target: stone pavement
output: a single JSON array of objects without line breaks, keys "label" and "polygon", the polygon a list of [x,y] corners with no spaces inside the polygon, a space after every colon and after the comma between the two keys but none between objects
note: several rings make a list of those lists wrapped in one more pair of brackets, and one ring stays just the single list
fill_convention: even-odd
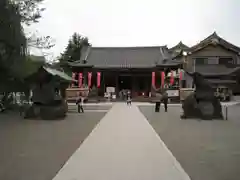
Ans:
[{"label": "stone pavement", "polygon": [[[124,102],[102,102],[98,103],[89,103],[83,104],[86,106],[111,106],[115,104],[127,104]],[[133,105],[140,106],[152,106],[156,105],[154,103],[144,102],[132,102]],[[240,101],[232,101],[228,102],[221,102],[221,105],[224,106],[230,106],[238,104],[240,104]],[[180,103],[171,104],[173,103],[167,105],[170,106],[182,106],[182,104]],[[74,103],[68,103],[69,106],[76,106],[76,104]]]},{"label": "stone pavement", "polygon": [[81,114],[73,113],[69,113],[65,120],[58,120],[48,121],[44,120],[24,119],[20,117],[18,113],[0,113],[0,142],[1,146],[0,151],[0,180],[52,180],[56,173],[61,169],[64,164],[85,140],[95,127],[105,115],[107,113],[99,112],[89,112]]},{"label": "stone pavement", "polygon": [[148,180],[191,180],[185,172],[169,150],[168,149],[139,110],[136,105],[129,107],[122,103],[116,103],[113,107],[99,123],[89,136],[70,158],[54,178],[53,180]]}]

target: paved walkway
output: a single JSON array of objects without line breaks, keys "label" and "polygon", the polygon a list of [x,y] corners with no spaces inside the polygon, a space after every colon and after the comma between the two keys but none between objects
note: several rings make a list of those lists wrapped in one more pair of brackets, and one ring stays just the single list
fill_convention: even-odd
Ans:
[{"label": "paved walkway", "polygon": [[[102,102],[98,103],[89,103],[83,104],[86,106],[110,106],[116,104],[127,104],[124,102]],[[132,102],[133,105],[140,106],[152,106],[156,105],[154,103],[144,102]],[[230,106],[235,105],[240,103],[240,101],[232,101],[228,102],[221,102],[221,105],[224,106]],[[182,104],[181,103],[171,104],[173,103],[167,105],[170,106],[182,106]],[[76,104],[74,103],[68,103],[68,105],[72,106],[76,106]]]},{"label": "paved walkway", "polygon": [[53,180],[189,180],[188,176],[159,137],[139,110],[135,104],[131,107],[127,107],[126,104],[116,103],[113,107],[99,123],[89,136],[66,163]]}]

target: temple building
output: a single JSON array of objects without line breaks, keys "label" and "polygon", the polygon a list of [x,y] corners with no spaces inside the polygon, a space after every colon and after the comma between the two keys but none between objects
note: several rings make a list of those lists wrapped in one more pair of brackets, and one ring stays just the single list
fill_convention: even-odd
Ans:
[{"label": "temple building", "polygon": [[119,93],[123,90],[130,90],[134,97],[149,97],[152,86],[159,87],[163,86],[172,91],[172,96],[179,96],[178,92],[180,88],[192,88],[192,79],[183,73],[184,71],[193,72],[199,72],[210,81],[213,85],[220,86],[224,85],[230,88],[234,93],[238,93],[240,90],[239,84],[240,80],[239,76],[240,54],[240,48],[228,42],[219,36],[215,32],[194,46],[190,47],[180,42],[175,46],[171,48],[165,46],[143,47],[89,47],[79,61],[69,62],[69,65],[74,73],[74,79],[78,80],[78,84],[74,84],[73,87],[81,87],[85,85],[97,87],[99,96],[103,96],[108,91],[113,91],[116,97],[119,97]]},{"label": "temple building", "polygon": [[[185,71],[186,70],[189,72],[199,72],[209,81],[216,87],[222,86],[230,88],[234,94],[238,94],[240,91],[239,81],[240,82],[239,76],[240,70],[239,71],[240,63],[240,48],[223,39],[215,32],[209,36],[205,39],[200,42],[187,50],[186,56],[178,57],[183,59],[182,60]],[[189,78],[187,81],[188,85],[187,86],[191,86],[191,81]]]},{"label": "temple building", "polygon": [[[161,79],[161,73],[166,72],[170,69],[174,69],[176,70],[181,67],[181,63],[173,61],[171,55],[168,50],[167,46],[160,46],[158,47],[112,47],[104,48],[100,47],[96,48],[91,46],[85,57],[87,59],[83,59],[78,62],[70,63],[69,64],[72,68],[73,72],[78,72],[77,74],[78,76],[80,71],[83,75],[83,84],[90,84],[88,81],[91,75],[92,80],[90,86],[98,87],[99,95],[103,95],[106,91],[107,87],[113,87],[116,95],[118,96],[119,92],[123,90],[131,90],[134,97],[145,96],[149,97],[149,93],[153,84],[159,88],[163,82]],[[98,75],[100,75],[100,84],[97,84]]]}]

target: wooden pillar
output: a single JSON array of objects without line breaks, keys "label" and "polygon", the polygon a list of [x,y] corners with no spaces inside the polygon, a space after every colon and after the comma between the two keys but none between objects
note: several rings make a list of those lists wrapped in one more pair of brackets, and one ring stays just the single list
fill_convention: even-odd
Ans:
[{"label": "wooden pillar", "polygon": [[132,78],[132,90],[134,93],[135,94],[139,91],[139,87],[137,85],[137,77],[133,75]]},{"label": "wooden pillar", "polygon": [[119,87],[118,83],[119,77],[119,73],[115,73],[115,84],[116,82],[115,89],[116,97],[118,97],[119,93]]},{"label": "wooden pillar", "polygon": [[135,76],[132,74],[130,75],[131,81],[131,87],[130,89],[133,93],[136,89],[135,80]]},{"label": "wooden pillar", "polygon": [[149,88],[151,84],[150,85],[151,81],[151,78],[149,82],[149,79],[148,74],[144,74],[145,86],[144,84],[145,93],[147,93],[151,90]]},{"label": "wooden pillar", "polygon": [[150,93],[152,89],[152,72],[151,72],[147,75],[151,78],[148,79],[148,84],[149,82],[148,86]]},{"label": "wooden pillar", "polygon": [[131,88],[131,92],[135,94],[136,90],[136,78],[132,73],[130,77],[131,77],[131,83],[132,81]]}]

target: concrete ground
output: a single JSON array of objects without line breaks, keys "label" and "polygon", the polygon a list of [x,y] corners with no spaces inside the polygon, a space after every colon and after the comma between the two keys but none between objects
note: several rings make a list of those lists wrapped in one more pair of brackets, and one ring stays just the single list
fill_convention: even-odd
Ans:
[{"label": "concrete ground", "polygon": [[155,130],[185,170],[192,180],[239,180],[240,174],[240,112],[240,105],[235,105],[228,108],[228,121],[209,121],[187,120],[180,120],[181,108],[179,107],[170,107],[168,113],[163,112],[155,113],[153,106],[140,106],[140,109]]},{"label": "concrete ground", "polygon": [[[79,147],[95,126],[111,107],[111,104],[91,105],[85,107],[86,113],[82,114],[78,114],[74,105],[69,107],[71,112],[66,120],[58,121],[24,120],[17,115],[0,115],[0,179],[7,180],[52,180],[53,178],[60,179],[65,176],[55,176],[64,165],[74,154],[78,154],[72,161],[75,165],[80,163],[81,167],[89,172],[81,175],[95,175],[91,172],[96,172],[101,173],[100,169],[104,170],[105,176],[97,176],[97,180],[101,177],[114,177],[125,180],[142,179],[157,179],[165,173],[166,177],[161,179],[166,179],[177,180],[181,176],[173,176],[178,174],[175,168],[169,168],[171,163],[175,164],[174,157],[169,159],[171,155],[162,149],[162,139],[180,164],[192,180],[238,180],[240,176],[240,130],[240,105],[234,105],[228,108],[228,121],[209,121],[187,120],[180,120],[181,108],[178,106],[171,106],[168,113],[161,112],[156,114],[152,104],[133,104],[139,105],[140,109],[154,129],[160,135],[160,139],[151,128],[141,113],[133,113],[136,109],[126,109],[122,102],[120,112],[114,113],[100,123],[105,124],[105,129],[99,130],[94,129],[97,139],[92,134],[88,138],[92,145],[87,145]],[[77,159],[81,156],[78,152],[84,155],[83,160],[92,159],[88,166]],[[79,175],[78,172],[74,172],[74,168],[67,168],[71,175]],[[94,147],[90,151],[86,151],[86,146]],[[121,158],[120,153],[127,154]],[[165,166],[161,166],[161,162],[165,162]],[[120,173],[120,177],[113,173]],[[105,165],[104,162],[110,162]],[[115,171],[109,171],[110,168]],[[90,158],[93,156],[98,158]],[[68,173],[62,173],[68,175]]]},{"label": "concrete ground", "polygon": [[[84,104],[83,108],[85,112],[108,112],[112,106],[113,105],[107,104]],[[70,104],[68,107],[68,111],[72,113],[75,113],[73,112],[77,113],[77,108],[76,104]]]},{"label": "concrete ground", "polygon": [[51,180],[68,159],[75,151],[89,134],[95,126],[106,113],[104,112],[93,112],[87,112],[83,114],[71,113],[68,116],[65,120],[53,121],[31,120],[23,120],[17,115],[0,115],[0,146],[1,144],[0,153],[0,180]]},{"label": "concrete ground", "polygon": [[116,103],[113,107],[100,122],[76,152],[71,157],[64,166],[52,180],[161,180],[190,180],[188,176],[173,156],[142,114],[139,110],[136,105],[128,106],[123,103]]}]

